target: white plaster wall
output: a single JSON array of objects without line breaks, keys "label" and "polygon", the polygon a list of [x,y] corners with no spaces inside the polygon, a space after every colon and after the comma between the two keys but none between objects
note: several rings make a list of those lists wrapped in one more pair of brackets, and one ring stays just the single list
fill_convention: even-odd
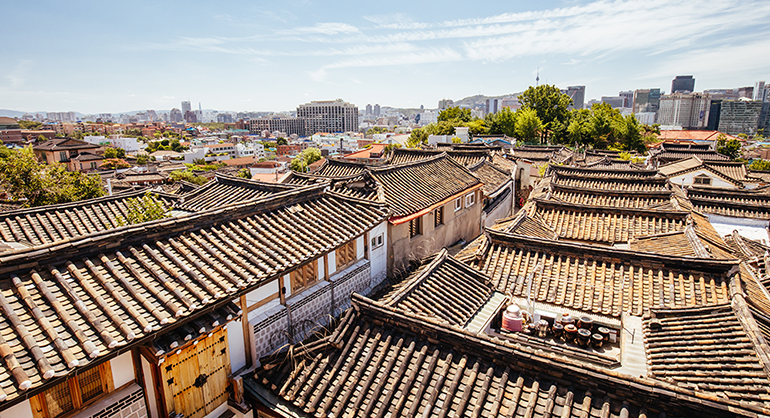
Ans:
[{"label": "white plaster wall", "polygon": [[290,274],[286,274],[285,276],[284,274],[284,286],[286,289],[286,293],[284,297],[287,298],[292,294],[293,289],[291,289],[291,285]]},{"label": "white plaster wall", "polygon": [[379,235],[383,235],[383,245],[376,248],[370,248],[371,275],[372,279],[372,287],[373,287],[380,283],[387,275],[387,245],[388,241],[387,230],[387,220],[378,225],[370,231],[369,235],[370,239]]},{"label": "white plaster wall", "polygon": [[230,355],[231,369],[234,372],[240,369],[246,365],[245,343],[244,339],[242,321],[238,320],[239,321],[232,321],[227,324],[227,332]]},{"label": "white plaster wall", "polygon": [[28,400],[26,400],[4,411],[0,412],[0,418],[34,418],[32,412],[31,406]]},{"label": "white plaster wall", "polygon": [[141,364],[145,381],[143,385],[146,392],[146,397],[148,401],[148,410],[150,418],[158,418],[158,414],[157,399],[155,389],[155,385],[153,384],[151,367],[149,363],[144,356],[140,356],[141,358]]},{"label": "white plaster wall", "polygon": [[331,251],[327,256],[329,265],[328,271],[329,275],[336,273],[336,255],[335,251]]},{"label": "white plaster wall", "polygon": [[135,372],[131,352],[127,352],[109,361],[112,370],[114,385],[115,388],[119,388],[127,383],[135,380]]},{"label": "white plaster wall", "polygon": [[278,280],[275,280],[258,288],[253,291],[249,292],[246,296],[246,300],[247,306],[250,306],[261,301],[278,292],[279,290]]},{"label": "white plaster wall", "polygon": [[318,266],[317,270],[318,280],[323,280],[324,276],[324,261],[323,257],[321,257],[317,259]]},{"label": "white plaster wall", "polygon": [[746,218],[736,218],[709,214],[708,219],[718,233],[723,236],[730,234],[736,229],[743,237],[758,241],[767,245],[768,241],[768,234],[767,229],[769,221]]},{"label": "white plaster wall", "polygon": [[365,241],[364,243],[364,238],[363,236],[356,238],[356,250],[357,248],[356,260],[359,260],[364,257],[364,253],[365,253],[364,249]]},{"label": "white plaster wall", "polygon": [[692,172],[670,178],[671,182],[677,185],[683,186],[693,185],[693,177],[703,174],[711,178],[712,182],[711,187],[734,188],[738,187],[732,183],[728,182],[708,171],[704,170],[698,170],[693,172]]},{"label": "white plaster wall", "polygon": [[204,418],[211,418],[218,417],[221,415],[228,409],[227,402],[225,401],[210,413],[205,416]]}]

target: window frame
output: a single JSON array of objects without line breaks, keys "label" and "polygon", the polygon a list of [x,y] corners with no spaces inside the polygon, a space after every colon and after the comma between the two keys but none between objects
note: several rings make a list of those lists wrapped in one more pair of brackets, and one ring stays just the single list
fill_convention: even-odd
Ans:
[{"label": "window frame", "polygon": [[423,234],[422,216],[419,216],[409,221],[409,229],[410,239],[412,239],[419,236]]},{"label": "window frame", "polygon": [[462,197],[459,197],[455,199],[454,204],[454,211],[456,212],[462,209],[463,208],[462,201]]},{"label": "window frame", "polygon": [[444,206],[440,206],[434,210],[434,229],[442,225],[444,225]]},{"label": "window frame", "polygon": [[476,202],[476,195],[475,191],[465,195],[465,207],[467,208],[473,206]]},{"label": "window frame", "polygon": [[[296,269],[290,273],[290,277],[291,295],[294,295],[314,285],[318,282],[318,260],[316,259]],[[309,277],[312,280],[308,280]]]},{"label": "window frame", "polygon": [[374,249],[378,248],[384,245],[384,238],[382,233],[378,235],[371,238],[371,248]]},{"label": "window frame", "polygon": [[73,407],[68,411],[61,412],[57,415],[51,415],[49,409],[49,403],[45,396],[60,385],[55,386],[41,393],[29,398],[33,418],[62,418],[74,416],[89,406],[100,401],[111,393],[115,391],[114,382],[110,362],[107,361],[91,368],[87,369],[87,371],[98,369],[102,392],[97,394],[87,401],[83,401],[82,391],[79,379],[85,373],[80,373],[65,380],[60,384],[66,384],[68,388]]},{"label": "window frame", "polygon": [[698,185],[706,185],[711,186],[712,184],[712,178],[709,176],[702,174],[694,177],[693,178],[693,184]]},{"label": "window frame", "polygon": [[339,271],[344,269],[358,261],[357,250],[357,239],[354,239],[339,247],[335,251],[335,264],[336,270],[334,271]]}]

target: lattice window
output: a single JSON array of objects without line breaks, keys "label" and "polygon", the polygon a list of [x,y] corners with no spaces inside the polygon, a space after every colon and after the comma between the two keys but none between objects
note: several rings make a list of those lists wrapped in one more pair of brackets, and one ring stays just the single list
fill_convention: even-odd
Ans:
[{"label": "lattice window", "polygon": [[712,183],[712,179],[708,176],[704,175],[700,175],[693,178],[693,184],[707,185],[711,185]]},{"label": "lattice window", "polygon": [[293,295],[298,291],[314,284],[317,280],[318,275],[317,260],[315,260],[299,268],[290,274],[291,286],[291,291]]},{"label": "lattice window", "polygon": [[346,244],[336,250],[335,255],[337,271],[351,264],[357,260],[356,240],[352,240]]},{"label": "lattice window", "polygon": [[422,232],[422,217],[418,217],[416,218],[411,220],[409,225],[410,231],[410,237],[412,238],[417,236],[421,234]]},{"label": "lattice window", "polygon": [[434,213],[434,227],[438,227],[440,225],[444,224],[444,206],[437,208]]},{"label": "lattice window", "polygon": [[68,380],[57,385],[51,389],[45,392],[45,402],[48,412],[48,417],[51,418],[57,417],[74,409],[74,403]]},{"label": "lattice window", "polygon": [[92,368],[80,374],[77,378],[82,400],[82,402],[86,402],[105,392],[104,391],[101,374],[98,367]]}]

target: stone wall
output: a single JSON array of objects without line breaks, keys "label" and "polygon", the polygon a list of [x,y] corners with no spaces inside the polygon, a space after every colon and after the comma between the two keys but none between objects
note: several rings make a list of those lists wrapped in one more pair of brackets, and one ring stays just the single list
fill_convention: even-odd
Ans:
[{"label": "stone wall", "polygon": [[86,418],[148,418],[148,413],[145,401],[143,389],[138,384],[134,383],[113,393],[82,411],[76,416]]},{"label": "stone wall", "polygon": [[250,325],[253,331],[252,338],[253,358],[257,359],[286,347],[290,344],[300,342],[317,329],[328,324],[331,316],[337,316],[350,306],[350,294],[354,292],[365,294],[372,288],[370,260],[362,259],[332,277],[290,297],[284,305],[276,304],[251,320]]}]

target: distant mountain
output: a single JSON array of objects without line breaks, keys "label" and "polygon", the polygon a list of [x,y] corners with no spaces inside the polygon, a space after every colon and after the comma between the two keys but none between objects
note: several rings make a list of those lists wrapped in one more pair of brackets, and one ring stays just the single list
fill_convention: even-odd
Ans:
[{"label": "distant mountain", "polygon": [[462,99],[454,101],[455,106],[466,106],[472,108],[480,106],[486,106],[486,99],[499,99],[511,97],[515,97],[521,94],[523,92],[516,92],[518,93],[506,94],[497,96],[493,96],[477,95],[466,97]]},{"label": "distant mountain", "polygon": [[28,112],[22,112],[6,109],[0,109],[0,116],[16,118],[18,118],[22,116]]}]

